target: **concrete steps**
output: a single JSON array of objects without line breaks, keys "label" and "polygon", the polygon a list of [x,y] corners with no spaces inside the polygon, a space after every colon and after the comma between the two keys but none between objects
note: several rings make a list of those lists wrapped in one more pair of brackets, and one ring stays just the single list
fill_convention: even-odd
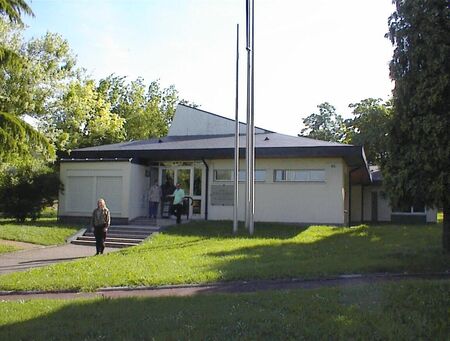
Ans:
[{"label": "concrete steps", "polygon": [[[148,225],[144,226],[130,225],[119,225],[117,226],[111,226],[108,231],[105,246],[115,248],[121,248],[133,246],[140,244],[144,240],[154,233],[160,231],[160,227]],[[89,245],[95,247],[95,239],[93,231],[86,231],[84,234],[71,242],[72,244],[81,245]]]}]

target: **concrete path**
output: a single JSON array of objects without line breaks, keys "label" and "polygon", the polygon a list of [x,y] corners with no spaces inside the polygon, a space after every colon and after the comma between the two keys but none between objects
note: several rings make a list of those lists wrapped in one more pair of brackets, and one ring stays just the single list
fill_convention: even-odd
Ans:
[{"label": "concrete path", "polygon": [[191,296],[205,294],[258,292],[261,291],[276,290],[312,289],[326,287],[347,287],[364,284],[370,284],[392,282],[403,282],[420,279],[446,280],[450,280],[450,273],[436,273],[434,274],[375,274],[343,275],[330,278],[308,279],[259,280],[224,282],[205,284],[181,285],[172,285],[157,287],[130,287],[106,288],[100,289],[94,292],[79,292],[71,291],[39,292],[34,291],[26,292],[12,292],[0,291],[0,301],[7,301],[37,299],[62,299],[95,298],[153,297],[176,296]]},{"label": "concrete path", "polygon": [[[23,271],[31,268],[40,267],[59,262],[69,261],[95,255],[95,247],[69,244],[65,244],[60,246],[38,246],[35,248],[8,253],[0,255],[0,275],[2,274],[19,271]],[[105,253],[113,252],[120,250],[106,247]]]}]

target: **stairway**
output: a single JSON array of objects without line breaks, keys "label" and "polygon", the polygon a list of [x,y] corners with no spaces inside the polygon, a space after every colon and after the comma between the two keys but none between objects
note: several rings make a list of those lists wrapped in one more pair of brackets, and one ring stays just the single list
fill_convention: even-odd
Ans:
[{"label": "stairway", "polygon": [[[105,246],[113,248],[123,248],[137,245],[151,235],[151,234],[160,230],[160,227],[155,226],[151,226],[151,224],[147,224],[144,226],[130,225],[110,226],[107,235]],[[84,234],[71,242],[72,244],[81,245],[86,245],[95,246],[95,239],[94,235],[92,231],[87,230]]]}]

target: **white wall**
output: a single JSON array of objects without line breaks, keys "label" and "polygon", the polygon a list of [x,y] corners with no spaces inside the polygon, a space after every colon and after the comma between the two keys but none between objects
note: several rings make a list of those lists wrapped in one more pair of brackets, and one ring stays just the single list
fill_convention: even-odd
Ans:
[{"label": "white wall", "polygon": [[[174,119],[170,126],[168,136],[205,135],[234,134],[235,128],[235,122],[232,120],[193,108],[187,107],[182,105],[178,105],[175,114]],[[240,123],[240,131],[245,132],[246,126],[247,125]],[[255,133],[262,132],[263,130],[256,128]]]},{"label": "white wall", "polygon": [[145,176],[145,172],[148,167],[142,165],[134,164],[130,164],[129,170],[129,190],[128,194],[129,198],[129,213],[128,218],[131,220],[138,217],[147,215],[148,211],[147,194],[149,186],[149,178]]},{"label": "white wall", "polygon": [[[344,224],[344,217],[343,178],[344,161],[338,158],[306,159],[257,159],[255,169],[266,169],[266,182],[255,182],[255,221],[295,222],[300,223],[317,223]],[[324,169],[326,173],[326,182],[273,182],[273,169]],[[233,206],[213,206],[209,198],[209,220],[232,219]],[[214,182],[214,169],[233,169],[233,160],[209,160],[210,174],[209,184],[224,184],[224,182]],[[245,201],[244,183],[240,183],[240,200],[239,219],[244,220]],[[246,161],[241,161],[240,169],[244,169]],[[233,185],[232,182],[226,184]]]},{"label": "white wall", "polygon": [[113,217],[128,217],[128,176],[129,162],[115,162],[62,162],[60,169],[60,179],[64,186],[64,191],[60,192],[58,214],[61,216],[90,216],[97,203],[97,199],[101,197],[105,199]]}]

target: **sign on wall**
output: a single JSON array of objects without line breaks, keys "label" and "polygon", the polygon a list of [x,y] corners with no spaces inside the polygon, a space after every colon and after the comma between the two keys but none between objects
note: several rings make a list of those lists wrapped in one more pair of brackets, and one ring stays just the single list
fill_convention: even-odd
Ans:
[{"label": "sign on wall", "polygon": [[233,206],[234,202],[234,189],[233,185],[228,185],[223,184],[219,185],[212,185],[211,188],[211,205],[222,206]]}]

